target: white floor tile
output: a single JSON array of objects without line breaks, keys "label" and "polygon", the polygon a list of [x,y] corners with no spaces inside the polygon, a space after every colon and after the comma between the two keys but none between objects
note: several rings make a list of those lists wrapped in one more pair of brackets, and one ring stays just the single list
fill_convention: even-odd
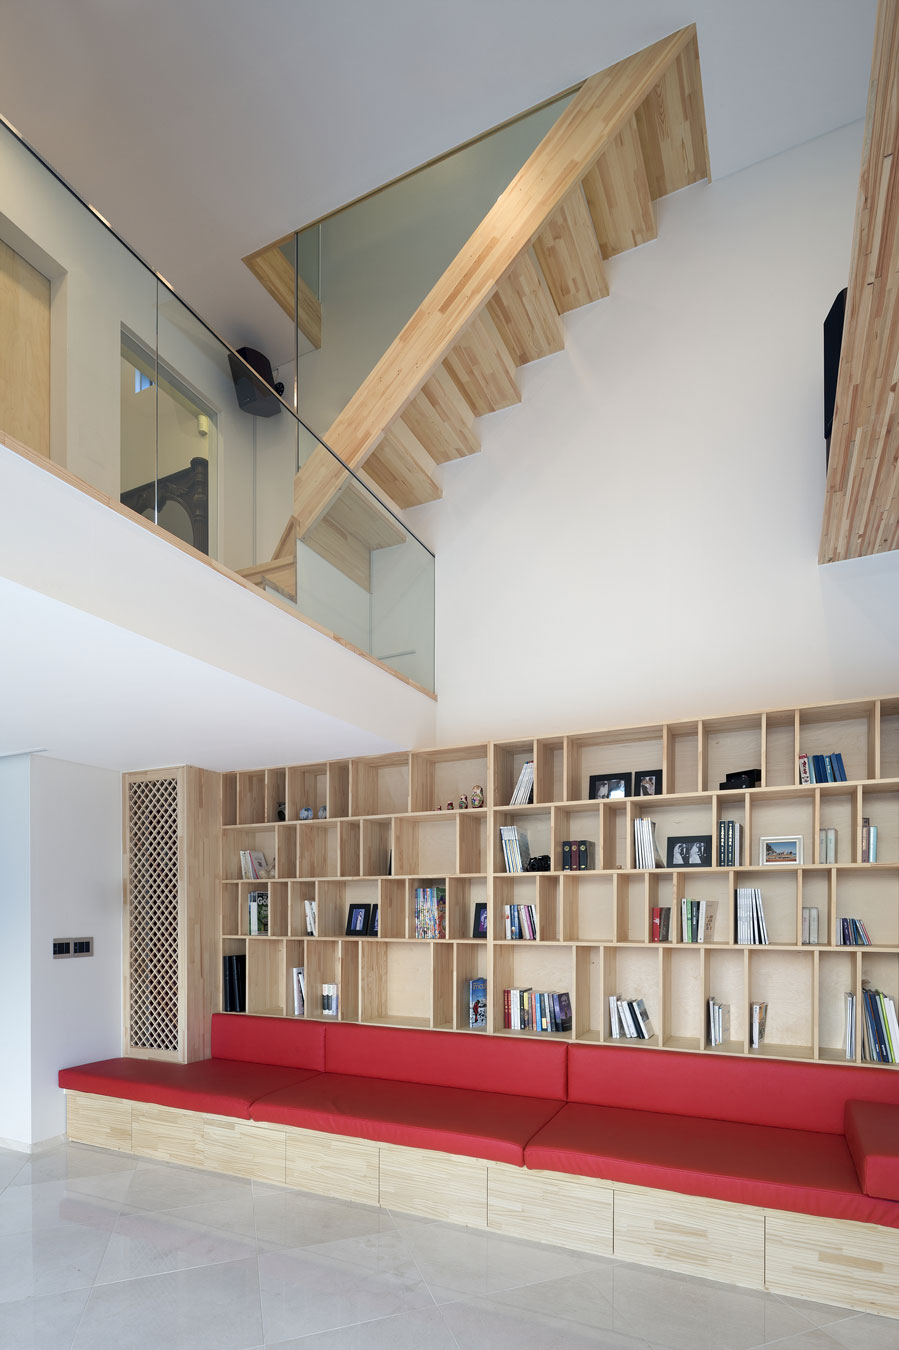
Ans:
[{"label": "white floor tile", "polygon": [[[457,1350],[457,1341],[447,1326],[441,1309],[432,1308],[397,1315],[282,1342],[267,1341],[268,1350],[426,1350]],[[482,1350],[487,1344],[482,1341]]]},{"label": "white floor tile", "polygon": [[8,1350],[69,1350],[77,1327],[81,1319],[90,1292],[87,1288],[64,1293],[31,1298],[0,1304],[0,1344]]},{"label": "white floor tile", "polygon": [[121,1217],[110,1237],[95,1283],[99,1285],[121,1280],[128,1280],[177,1270],[243,1260],[256,1256],[256,1239],[228,1233],[180,1218],[173,1212],[138,1211]]},{"label": "white floor tile", "polygon": [[109,1238],[108,1231],[73,1226],[68,1228],[56,1228],[28,1234],[15,1234],[0,1238],[0,1303],[88,1287],[93,1283]]}]

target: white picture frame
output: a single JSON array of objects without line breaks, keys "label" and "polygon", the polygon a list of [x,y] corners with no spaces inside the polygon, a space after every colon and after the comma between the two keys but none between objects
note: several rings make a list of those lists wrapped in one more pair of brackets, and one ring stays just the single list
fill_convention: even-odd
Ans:
[{"label": "white picture frame", "polygon": [[801,866],[803,862],[803,837],[795,835],[761,836],[759,847],[759,866]]}]

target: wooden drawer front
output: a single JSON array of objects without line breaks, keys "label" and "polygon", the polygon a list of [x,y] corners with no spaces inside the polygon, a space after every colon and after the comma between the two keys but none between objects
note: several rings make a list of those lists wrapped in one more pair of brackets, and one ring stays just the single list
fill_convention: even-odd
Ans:
[{"label": "wooden drawer front", "polygon": [[379,1146],[376,1142],[344,1138],[286,1127],[286,1183],[290,1186],[342,1199],[375,1205],[379,1204]]},{"label": "wooden drawer front", "polygon": [[128,1152],[132,1150],[132,1102],[124,1100],[71,1091],[67,1091],[66,1108],[66,1133],[70,1140],[95,1146]]},{"label": "wooden drawer front", "polygon": [[899,1317],[899,1230],[849,1221],[769,1211],[766,1215],[766,1285],[771,1291]]},{"label": "wooden drawer front", "polygon": [[204,1117],[198,1113],[146,1103],[134,1103],[132,1110],[132,1150],[135,1154],[189,1166],[204,1167]]},{"label": "wooden drawer front", "polygon": [[482,1160],[396,1146],[380,1146],[380,1205],[389,1208],[471,1226],[485,1227],[487,1223],[487,1163]]},{"label": "wooden drawer front", "polygon": [[613,1189],[603,1182],[517,1168],[500,1164],[490,1164],[488,1171],[488,1228],[527,1239],[547,1242],[599,1254],[611,1255],[613,1248]]},{"label": "wooden drawer front", "polygon": [[620,1258],[755,1288],[764,1287],[764,1215],[762,1210],[721,1201],[667,1192],[616,1188],[614,1208],[614,1255]]},{"label": "wooden drawer front", "polygon": [[209,1169],[281,1185],[285,1184],[285,1135],[283,1129],[245,1121],[220,1117],[207,1117],[204,1129],[205,1166]]}]

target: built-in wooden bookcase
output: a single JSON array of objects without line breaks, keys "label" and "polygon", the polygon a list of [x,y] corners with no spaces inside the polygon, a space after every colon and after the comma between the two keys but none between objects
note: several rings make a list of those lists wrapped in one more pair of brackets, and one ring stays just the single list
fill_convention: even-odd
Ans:
[{"label": "built-in wooden bookcase", "polygon": [[[469,1023],[469,980],[487,978],[488,1032],[503,1033],[503,989],[513,987],[570,992],[573,1028],[558,1039],[658,1048],[845,1062],[845,995],[869,986],[899,998],[899,697],[837,704],[226,774],[222,781],[221,955],[247,955],[247,1012],[293,1015],[291,970],[304,966],[308,1017],[321,1017],[321,984],[338,984],[340,1020],[467,1031]],[[613,1040],[608,1016],[611,995],[644,999],[655,1033],[649,1041]],[[738,945],[734,907],[736,887],[761,888],[769,939],[765,946]],[[446,936],[426,941],[415,937],[415,889],[438,887],[446,892]],[[548,855],[550,870],[508,874],[498,831],[507,824],[525,833],[531,855]],[[590,775],[629,774],[634,792],[641,777],[662,772],[656,795],[590,800]],[[690,868],[668,864],[670,838],[711,834],[714,865]],[[703,944],[683,941],[679,902],[684,898],[717,903],[711,928]],[[847,781],[801,784],[799,754],[842,754]],[[766,867],[759,860],[763,837],[802,836],[802,863]],[[733,866],[717,866],[717,822],[724,819],[740,824],[744,848]],[[650,817],[662,861],[656,868],[636,868],[635,821]],[[270,935],[256,938],[248,933],[248,893],[261,888],[269,891]],[[347,911],[354,904],[378,906],[378,935],[346,937]],[[531,906],[536,938],[510,940],[505,933],[505,906]],[[730,1006],[730,1032],[723,1046],[710,1047],[707,1010],[710,997]],[[250,883],[241,879],[240,852],[259,849],[274,863],[274,876]],[[749,1005],[756,1000],[768,1002],[768,1031],[760,1049],[751,1051]],[[562,870],[563,840],[588,840],[588,870]],[[872,939],[869,947],[840,946],[841,919],[862,919]],[[533,803],[509,804],[526,761],[534,761]],[[672,909],[669,941],[653,942],[653,909]],[[863,821],[878,826],[877,862],[863,862]],[[728,773],[760,770],[758,787],[722,788]],[[818,942],[802,943],[803,909],[818,910]],[[836,830],[836,858],[828,864],[819,847],[819,830]],[[487,905],[486,937],[473,934],[477,905]],[[316,903],[316,936],[306,935],[306,902]],[[485,789],[484,806],[471,807],[473,787]],[[852,1062],[862,1062],[857,1037]]]}]

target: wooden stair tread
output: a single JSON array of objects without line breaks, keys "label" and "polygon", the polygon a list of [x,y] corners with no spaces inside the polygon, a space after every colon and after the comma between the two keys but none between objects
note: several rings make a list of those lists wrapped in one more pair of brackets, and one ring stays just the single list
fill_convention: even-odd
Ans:
[{"label": "wooden stair tread", "polygon": [[443,368],[457,386],[476,417],[513,405],[521,400],[516,374],[516,364],[490,313],[485,311],[473,320],[463,332],[443,361]]},{"label": "wooden stair tread", "polygon": [[403,509],[439,499],[443,491],[431,476],[434,463],[423,445],[402,420],[398,419],[390,427],[375,450],[366,460],[365,467],[368,476]]},{"label": "wooden stair tread", "polygon": [[427,450],[435,463],[442,463],[480,451],[480,441],[474,426],[474,415],[467,401],[452,378],[443,368],[439,367],[408,406],[402,416],[402,420]]},{"label": "wooden stair tread", "polygon": [[550,288],[532,250],[527,250],[513,265],[499,283],[495,294],[487,304],[487,310],[517,367],[564,349],[564,334]]},{"label": "wooden stair tread", "polygon": [[583,178],[583,189],[603,257],[608,258],[655,238],[657,234],[655,214],[635,118],[630,120]]},{"label": "wooden stair tread", "polygon": [[644,158],[651,197],[655,200],[709,176],[708,150],[697,41],[693,40],[681,51],[637,110],[635,120]]},{"label": "wooden stair tread", "polygon": [[578,182],[560,203],[534,241],[534,250],[558,311],[564,313],[607,296],[609,291],[602,255],[583,189]]},{"label": "wooden stair tread", "polygon": [[269,293],[293,322],[295,301],[297,326],[315,349],[321,348],[322,339],[322,312],[321,303],[276,244],[242,259]]}]

